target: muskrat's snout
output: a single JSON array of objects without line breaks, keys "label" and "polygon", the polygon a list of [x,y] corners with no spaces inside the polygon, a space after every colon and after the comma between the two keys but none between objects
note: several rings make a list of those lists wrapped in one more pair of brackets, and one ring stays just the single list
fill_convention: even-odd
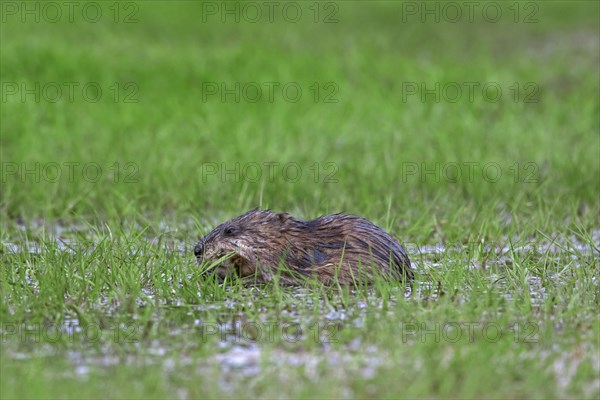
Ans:
[{"label": "muskrat's snout", "polygon": [[194,253],[197,259],[202,259],[203,254],[204,250],[204,244],[202,240],[198,242],[194,248]]}]

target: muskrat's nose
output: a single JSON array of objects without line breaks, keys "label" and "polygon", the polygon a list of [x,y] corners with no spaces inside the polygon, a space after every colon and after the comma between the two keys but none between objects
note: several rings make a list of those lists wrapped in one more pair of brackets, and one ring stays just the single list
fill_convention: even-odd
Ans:
[{"label": "muskrat's nose", "polygon": [[197,258],[199,258],[202,256],[204,247],[202,242],[199,242],[194,248],[194,253]]}]

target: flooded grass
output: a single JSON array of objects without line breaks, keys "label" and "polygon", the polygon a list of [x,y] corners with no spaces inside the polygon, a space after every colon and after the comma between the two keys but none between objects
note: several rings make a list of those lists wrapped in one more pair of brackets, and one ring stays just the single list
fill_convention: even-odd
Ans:
[{"label": "flooded grass", "polygon": [[[4,244],[2,286],[2,376],[20,383],[3,387],[3,397],[65,397],[76,396],[135,397],[254,397],[259,396],[376,397],[413,396],[434,392],[443,397],[461,393],[466,397],[488,397],[489,379],[498,382],[495,397],[594,397],[598,392],[598,300],[600,268],[596,230],[588,238],[575,235],[558,243],[541,242],[509,247],[492,246],[484,252],[473,253],[472,246],[433,245],[411,254],[418,279],[408,288],[382,281],[368,288],[325,288],[316,282],[303,287],[280,287],[276,284],[249,286],[234,281],[222,286],[215,277],[199,273],[189,243],[153,239],[145,229],[110,234],[63,227],[52,230],[67,238],[76,231],[85,246],[62,246],[60,238],[51,235],[45,241]],[[114,383],[108,388],[102,383],[107,379]]]}]

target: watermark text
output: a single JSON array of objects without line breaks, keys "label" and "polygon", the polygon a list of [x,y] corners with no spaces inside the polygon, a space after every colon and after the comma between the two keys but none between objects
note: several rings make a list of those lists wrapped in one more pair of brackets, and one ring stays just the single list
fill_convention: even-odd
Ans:
[{"label": "watermark text", "polygon": [[201,177],[202,183],[206,183],[210,180],[217,180],[223,183],[227,182],[234,183],[244,182],[255,183],[263,181],[271,183],[280,180],[287,183],[295,183],[300,181],[303,177],[307,177],[315,183],[339,183],[337,176],[339,168],[337,164],[333,162],[329,162],[321,163],[315,162],[309,165],[303,165],[297,162],[288,162],[284,163],[276,162],[221,163],[211,162],[201,164]]},{"label": "watermark text", "polygon": [[260,101],[270,103],[281,101],[288,103],[299,103],[303,98],[316,103],[338,103],[339,85],[335,82],[313,82],[308,85],[304,85],[294,81],[284,82],[278,82],[274,81],[266,82],[220,82],[202,82],[202,102],[216,101],[223,103],[256,103]]},{"label": "watermark text", "polygon": [[482,100],[487,103],[497,103],[503,99],[507,99],[515,103],[539,103],[540,89],[537,83],[533,82],[513,82],[507,85],[503,85],[497,82],[479,82],[475,81],[453,82],[428,82],[404,81],[401,86],[401,94],[402,102],[417,101],[424,103],[439,103],[441,102],[452,103],[464,102],[471,103]]},{"label": "watermark text", "polygon": [[318,23],[330,24],[339,22],[339,6],[337,2],[329,1],[324,2],[272,1],[206,1],[202,3],[202,22],[241,23],[273,23],[277,22],[296,23],[303,21]]},{"label": "watermark text", "polygon": [[400,167],[400,182],[405,183],[413,181],[422,183],[431,182],[440,183],[479,182],[494,183],[498,182],[502,179],[508,179],[515,183],[539,183],[539,167],[537,163],[533,162],[518,162],[508,165],[504,165],[498,162],[487,162],[465,161],[463,162],[403,162]]},{"label": "watermark text", "polygon": [[511,21],[514,23],[538,23],[540,6],[538,2],[528,1],[525,2],[521,1],[501,2],[495,1],[490,2],[470,1],[403,1],[401,9],[401,21],[404,23],[458,23],[465,22],[472,23],[476,22],[497,23],[503,20]]},{"label": "watermark text", "polygon": [[103,21],[110,21],[114,23],[130,24],[139,22],[139,6],[137,2],[127,1],[100,2],[62,1],[1,1],[0,6],[0,20],[4,23],[10,22],[31,23],[55,23],[64,22],[73,23],[77,22],[96,23]]},{"label": "watermark text", "polygon": [[448,321],[450,322],[436,323],[419,322],[411,323],[403,323],[401,329],[401,339],[403,343],[416,342],[455,343],[461,341],[466,341],[472,343],[478,340],[482,340],[489,343],[496,343],[506,336],[510,337],[515,343],[535,343],[539,341],[539,326],[533,322],[529,322],[524,324],[517,324],[507,327],[494,322],[485,322],[475,321],[471,322],[457,321]]},{"label": "watermark text", "polygon": [[96,162],[50,162],[46,163],[38,162],[4,162],[0,163],[0,180],[3,184],[11,181],[15,181],[23,183],[50,183],[83,181],[92,183],[96,183],[102,180],[109,180],[115,183],[139,183],[138,177],[139,167],[135,162],[115,162],[110,165],[104,167],[100,164]]},{"label": "watermark text", "polygon": [[1,81],[0,86],[0,101],[3,103],[14,102],[57,103],[62,102],[73,103],[77,101],[82,101],[88,103],[97,103],[104,97],[115,103],[138,103],[139,86],[134,82],[124,82],[126,83],[114,82],[106,85],[96,82],[79,82],[75,81],[61,82],[38,82],[40,81],[31,82]]}]

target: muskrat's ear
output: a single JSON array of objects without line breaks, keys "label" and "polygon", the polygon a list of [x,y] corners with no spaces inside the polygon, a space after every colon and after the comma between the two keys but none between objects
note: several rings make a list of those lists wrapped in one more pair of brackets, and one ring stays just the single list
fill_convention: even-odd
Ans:
[{"label": "muskrat's ear", "polygon": [[277,216],[279,220],[282,224],[289,220],[291,217],[291,215],[287,213],[278,213]]}]

